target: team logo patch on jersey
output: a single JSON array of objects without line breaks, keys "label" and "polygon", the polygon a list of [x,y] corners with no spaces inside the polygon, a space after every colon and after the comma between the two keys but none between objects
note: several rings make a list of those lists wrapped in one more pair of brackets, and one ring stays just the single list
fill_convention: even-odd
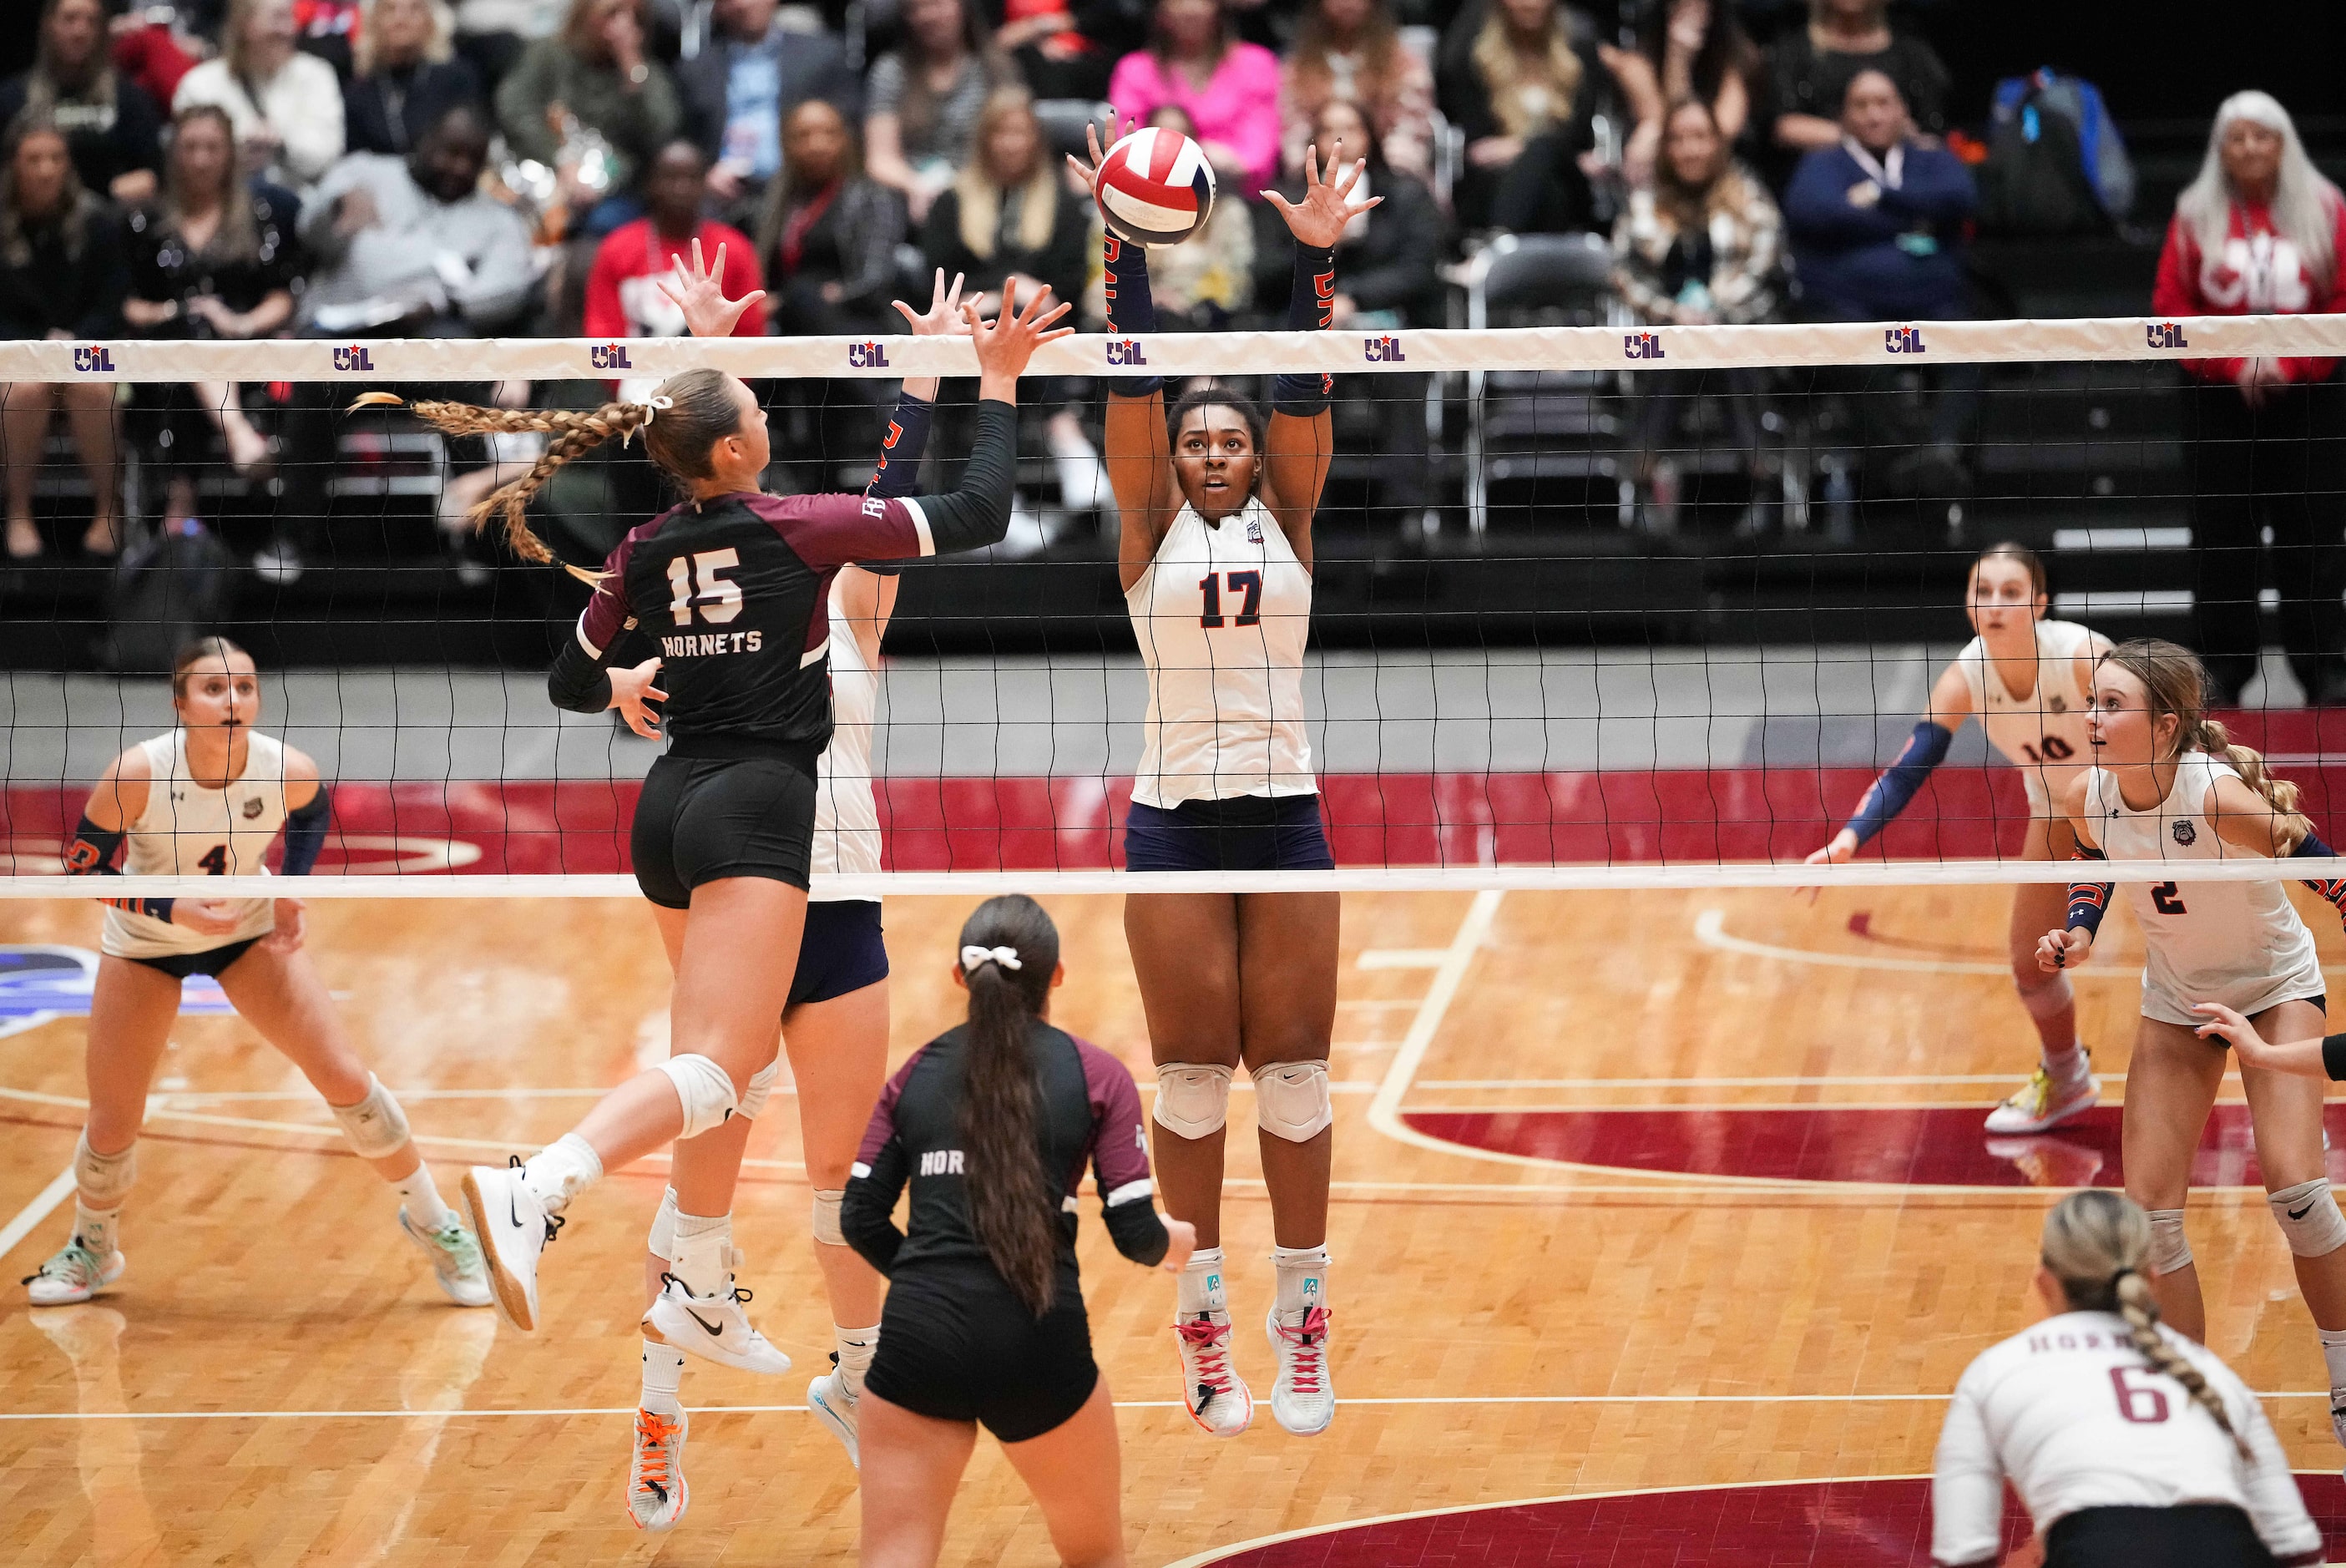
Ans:
[{"label": "team logo patch on jersey", "polygon": [[1247,527],[1247,538],[1249,544],[1260,545],[1265,542],[1259,520],[1250,519]]},{"label": "team logo patch on jersey", "polygon": [[2047,704],[2050,711],[2057,716],[2066,712],[2066,698],[2058,694],[2048,696]]},{"label": "team logo patch on jersey", "polygon": [[260,798],[256,797],[245,800],[240,809],[242,817],[247,820],[254,820],[261,815],[265,808],[265,802]]},{"label": "team logo patch on jersey", "polygon": [[2197,835],[2196,829],[2190,821],[2178,820],[2172,824],[2171,830],[2172,837],[2178,845],[2188,848],[2196,842]]},{"label": "team logo patch on jersey", "polygon": [[[90,1012],[92,990],[98,965],[98,955],[85,949],[61,945],[0,945],[0,1037],[21,1033],[59,1017],[87,1017]],[[188,1014],[225,1015],[233,1012],[215,979],[194,975],[182,983],[180,1011]]]}]

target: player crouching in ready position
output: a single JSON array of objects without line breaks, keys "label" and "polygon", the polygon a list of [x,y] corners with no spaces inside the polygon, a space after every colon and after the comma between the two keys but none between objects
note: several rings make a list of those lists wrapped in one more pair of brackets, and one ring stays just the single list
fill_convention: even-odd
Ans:
[{"label": "player crouching in ready position", "polygon": [[[2165,1319],[2196,1339],[2206,1339],[2205,1306],[2183,1223],[2192,1161],[2226,1071],[2225,1054],[2198,1034],[2207,1019],[2198,1005],[2217,1002],[2284,1039],[2320,1034],[2327,1000],[2312,938],[2279,881],[2190,881],[2190,863],[2247,858],[2330,857],[2296,805],[2297,787],[2270,777],[2256,751],[2229,743],[2222,726],[2202,716],[2206,675],[2196,656],[2175,644],[2146,639],[2120,645],[2096,663],[2086,737],[2095,765],[2072,782],[2064,803],[2082,859],[2179,861],[2178,880],[2127,889],[2147,947],[2138,1023],[2127,1082],[2122,1139],[2127,1194],[2148,1211],[2152,1237],[2147,1259]],[[2297,1280],[2320,1339],[2331,1391],[2332,1427],[2346,1443],[2346,1228],[2325,1171],[2321,1085],[2243,1059],[2239,1064],[2269,1206],[2292,1253]],[[2080,965],[2091,952],[2111,884],[2073,883],[2066,925],[2041,939],[2038,960],[2048,972]],[[2316,883],[2334,903],[2346,899],[2346,883]]]},{"label": "player crouching in ready position", "polygon": [[[292,899],[109,899],[87,1037],[89,1118],[76,1149],[76,1217],[68,1244],[25,1281],[33,1306],[76,1304],[120,1278],[127,1266],[119,1243],[121,1207],[132,1186],[148,1095],[189,975],[215,976],[239,1014],[300,1070],[326,1100],[352,1149],[398,1190],[400,1227],[427,1256],[441,1290],[461,1306],[486,1307],[491,1301],[480,1248],[441,1196],[413,1144],[401,1106],[360,1060],[303,950],[302,904]],[[222,637],[205,637],[180,653],[170,678],[179,728],[122,752],[92,791],[66,859],[67,870],[77,875],[261,875],[269,849],[283,829],[285,875],[306,875],[325,841],[330,799],[311,757],[256,730],[261,697],[251,656]],[[128,846],[119,873],[112,861]]]}]

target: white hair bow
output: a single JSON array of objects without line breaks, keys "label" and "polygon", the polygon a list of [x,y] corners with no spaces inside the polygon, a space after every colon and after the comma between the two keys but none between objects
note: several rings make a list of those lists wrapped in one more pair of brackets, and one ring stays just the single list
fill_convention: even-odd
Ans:
[{"label": "white hair bow", "polygon": [[961,962],[964,972],[970,972],[987,962],[994,962],[1004,969],[1015,972],[1023,968],[1016,949],[1005,946],[990,949],[968,944],[961,949]]},{"label": "white hair bow", "polygon": [[638,401],[637,404],[644,412],[639,425],[627,431],[623,437],[623,447],[629,443],[638,429],[648,428],[654,421],[658,412],[668,410],[674,406],[674,397],[663,395],[651,395]]}]

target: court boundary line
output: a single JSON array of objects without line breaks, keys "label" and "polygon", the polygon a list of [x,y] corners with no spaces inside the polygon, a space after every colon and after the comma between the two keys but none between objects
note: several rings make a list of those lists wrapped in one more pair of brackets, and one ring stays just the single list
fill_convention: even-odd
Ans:
[{"label": "court boundary line", "polygon": [[0,1230],[0,1257],[5,1256],[63,1203],[66,1196],[75,1193],[77,1184],[75,1166],[69,1163],[55,1178],[19,1210]]},{"label": "court boundary line", "polygon": [[1443,1154],[1458,1154],[1464,1147],[1422,1133],[1402,1122],[1400,1106],[1476,955],[1487,945],[1497,912],[1506,894],[1500,889],[1478,891],[1456,929],[1412,1021],[1369,1105],[1367,1117],[1371,1129],[1394,1141]]}]

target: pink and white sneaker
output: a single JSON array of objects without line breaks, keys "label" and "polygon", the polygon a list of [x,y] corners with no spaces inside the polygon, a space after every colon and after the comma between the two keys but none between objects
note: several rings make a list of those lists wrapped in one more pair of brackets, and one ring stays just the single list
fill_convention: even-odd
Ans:
[{"label": "pink and white sneaker", "polygon": [[1293,1315],[1299,1321],[1285,1324],[1275,1308],[1265,1320],[1268,1339],[1278,1358],[1280,1369],[1272,1398],[1272,1411],[1280,1425],[1290,1434],[1307,1436],[1323,1432],[1332,1420],[1335,1400],[1325,1363],[1330,1315],[1325,1308],[1313,1307]]},{"label": "pink and white sneaker", "polygon": [[1229,1349],[1231,1321],[1226,1310],[1196,1313],[1175,1325],[1178,1347],[1183,1366],[1185,1403],[1191,1417],[1202,1430],[1216,1437],[1233,1437],[1246,1431],[1254,1410],[1250,1391],[1232,1365]]}]

